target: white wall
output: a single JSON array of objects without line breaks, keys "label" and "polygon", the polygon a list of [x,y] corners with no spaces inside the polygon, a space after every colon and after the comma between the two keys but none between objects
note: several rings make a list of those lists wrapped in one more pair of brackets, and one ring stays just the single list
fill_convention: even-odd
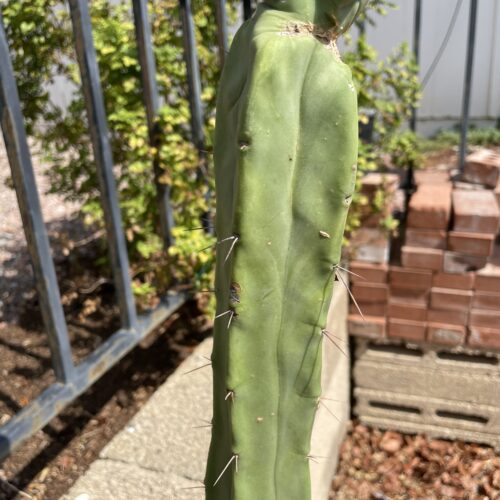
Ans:
[{"label": "white wall", "polygon": [[[470,0],[462,0],[460,12],[453,32],[446,49],[436,69],[425,87],[421,107],[419,111],[419,133],[431,133],[443,126],[450,126],[458,122],[461,113]],[[471,108],[471,117],[479,124],[493,124],[500,116],[500,0],[478,0],[478,9],[475,56],[472,87]],[[422,20],[420,54],[421,77],[426,74],[439,49],[449,25],[455,7],[460,0],[422,0]],[[382,57],[388,55],[394,47],[405,40],[411,45],[413,33],[414,0],[395,0],[398,10],[390,10],[386,17],[377,17],[377,26],[367,28],[368,41],[376,47]]]}]

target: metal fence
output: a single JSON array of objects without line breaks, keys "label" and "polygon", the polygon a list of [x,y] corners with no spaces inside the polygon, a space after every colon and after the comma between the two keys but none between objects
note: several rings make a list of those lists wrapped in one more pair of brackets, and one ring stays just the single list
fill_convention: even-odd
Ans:
[{"label": "metal fence", "polygon": [[[100,190],[113,274],[122,326],[77,366],[73,363],[70,342],[48,238],[41,211],[39,199],[8,43],[0,14],[0,117],[7,153],[33,268],[56,381],[0,428],[0,461],[6,457],[25,440],[42,428],[66,406],[86,390],[143,339],[186,301],[187,297],[184,293],[171,293],[163,297],[156,308],[144,314],[137,314],[129,273],[129,264],[115,180],[108,128],[87,0],[68,0],[75,44]],[[133,12],[147,122],[152,146],[158,141],[157,120],[160,100],[156,80],[156,68],[147,9],[147,0],[132,0]],[[200,75],[194,32],[194,23],[190,0],[180,0],[184,41],[184,48],[191,113],[192,138],[203,162],[204,144]],[[156,181],[160,218],[160,230],[166,247],[172,244],[173,213],[170,201],[169,187]],[[227,49],[227,25],[224,0],[215,0],[218,25],[218,43],[222,63]],[[161,167],[155,162],[152,166],[157,180],[161,172]],[[246,14],[251,15],[245,0]]]}]

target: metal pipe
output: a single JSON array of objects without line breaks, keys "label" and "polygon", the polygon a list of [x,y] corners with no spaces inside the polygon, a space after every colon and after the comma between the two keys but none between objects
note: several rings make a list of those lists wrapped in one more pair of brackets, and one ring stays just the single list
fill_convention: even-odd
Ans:
[{"label": "metal pipe", "polygon": [[[420,46],[421,24],[422,0],[415,0],[414,20],[413,39],[413,52],[415,61],[418,66],[420,65]],[[410,121],[410,129],[414,132],[416,132],[417,124],[417,111],[416,107],[412,107],[412,115]]]},{"label": "metal pipe", "polygon": [[0,112],[1,124],[14,185],[21,214],[25,234],[33,268],[40,306],[49,342],[53,367],[58,381],[65,383],[73,380],[74,368],[66,324],[55,270],[47,234],[43,219],[22,113],[6,36],[0,13]]},{"label": "metal pipe", "polygon": [[474,54],[476,34],[477,8],[477,0],[471,0],[470,7],[469,18],[468,37],[464,87],[462,109],[461,130],[461,134],[459,154],[459,164],[460,172],[464,172],[463,171],[467,149],[467,140],[470,112],[470,103],[472,84],[474,58]]},{"label": "metal pipe", "polygon": [[[147,119],[150,144],[159,152],[162,140],[158,124],[159,102],[160,102],[156,78],[156,64],[153,49],[151,32],[146,0],[132,0],[136,38],[138,47],[138,52],[141,71],[142,93]],[[160,181],[164,172],[160,164],[158,153],[156,153],[153,160],[159,218],[160,233],[167,248],[175,242],[171,231],[175,224],[173,210],[170,199],[170,186]]]},{"label": "metal pipe", "polygon": [[100,191],[103,208],[115,286],[117,290],[122,325],[124,329],[137,329],[137,316],[129,272],[129,263],[118,198],[116,184],[113,174],[113,162],[110,144],[110,136],[108,128],[103,97],[92,34],[91,22],[89,13],[87,0],[69,0],[69,4],[73,26],[76,52],[82,78],[82,83],[97,172],[100,186]]},{"label": "metal pipe", "polygon": [[253,9],[252,0],[243,0],[243,13],[244,19],[245,21],[249,19],[252,15],[253,13]]},{"label": "metal pipe", "polygon": [[228,40],[227,23],[226,4],[226,0],[215,0],[216,13],[217,25],[218,45],[219,55],[219,61],[222,68],[224,66],[225,58],[228,51]]}]

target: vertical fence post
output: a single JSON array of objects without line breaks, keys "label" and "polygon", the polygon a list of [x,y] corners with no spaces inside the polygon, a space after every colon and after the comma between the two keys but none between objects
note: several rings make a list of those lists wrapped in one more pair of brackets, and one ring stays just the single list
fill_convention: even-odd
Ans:
[{"label": "vertical fence post", "polygon": [[46,229],[43,221],[38,193],[17,89],[2,19],[0,13],[0,119],[12,175],[36,282],[41,310],[48,335],[52,361],[57,380],[64,383],[72,380],[74,370],[66,323],[62,306],[58,284]]},{"label": "vertical fence post", "polygon": [[466,64],[465,71],[465,76],[462,108],[461,133],[459,155],[459,167],[461,172],[463,172],[467,148],[467,140],[469,120],[470,110],[470,100],[471,94],[475,44],[476,32],[477,8],[477,0],[471,0],[469,18]]},{"label": "vertical fence post", "polygon": [[216,15],[217,21],[217,34],[218,38],[219,60],[221,67],[225,66],[224,65],[226,54],[228,51],[228,40],[227,25],[226,4],[226,0],[215,0]]},{"label": "vertical fence post", "polygon": [[[146,0],[132,0],[134,20],[139,59],[141,70],[141,77],[143,93],[143,99],[146,111],[150,145],[159,150],[161,143],[161,132],[158,125],[159,97],[156,79],[156,64],[153,49],[151,32]],[[153,164],[155,178],[160,227],[160,232],[166,247],[171,246],[174,242],[171,230],[174,226],[174,219],[172,206],[170,200],[170,186],[160,182],[163,171],[159,163],[158,153],[155,153]]]},{"label": "vertical fence post", "polygon": [[[420,46],[421,24],[421,14],[422,0],[415,0],[414,18],[413,35],[413,52],[415,61],[418,66],[420,65]],[[412,111],[412,115],[410,121],[410,129],[414,132],[416,132],[417,122],[417,108],[413,106]]]},{"label": "vertical fence post", "polygon": [[82,83],[90,130],[103,207],[114,280],[117,292],[122,324],[123,328],[137,330],[137,318],[135,305],[129,273],[129,264],[115,180],[113,176],[113,163],[110,144],[110,136],[108,128],[95,49],[92,36],[91,22],[88,7],[88,0],[69,0],[70,9],[74,33],[76,52],[82,78]]}]

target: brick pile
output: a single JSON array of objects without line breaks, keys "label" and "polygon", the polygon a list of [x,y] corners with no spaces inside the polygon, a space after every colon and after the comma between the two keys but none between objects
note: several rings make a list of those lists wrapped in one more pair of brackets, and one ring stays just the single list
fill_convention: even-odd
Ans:
[{"label": "brick pile", "polygon": [[404,244],[398,254],[399,264],[389,264],[385,254],[368,249],[359,251],[350,265],[352,293],[364,317],[359,312],[354,302],[350,305],[349,326],[351,334],[371,338],[401,339],[411,342],[426,342],[448,346],[468,345],[475,348],[500,349],[500,243],[494,244],[500,228],[500,155],[489,152],[480,151],[469,156],[461,183],[452,184],[446,171],[423,171],[418,173],[417,180],[418,187],[409,204]]}]

